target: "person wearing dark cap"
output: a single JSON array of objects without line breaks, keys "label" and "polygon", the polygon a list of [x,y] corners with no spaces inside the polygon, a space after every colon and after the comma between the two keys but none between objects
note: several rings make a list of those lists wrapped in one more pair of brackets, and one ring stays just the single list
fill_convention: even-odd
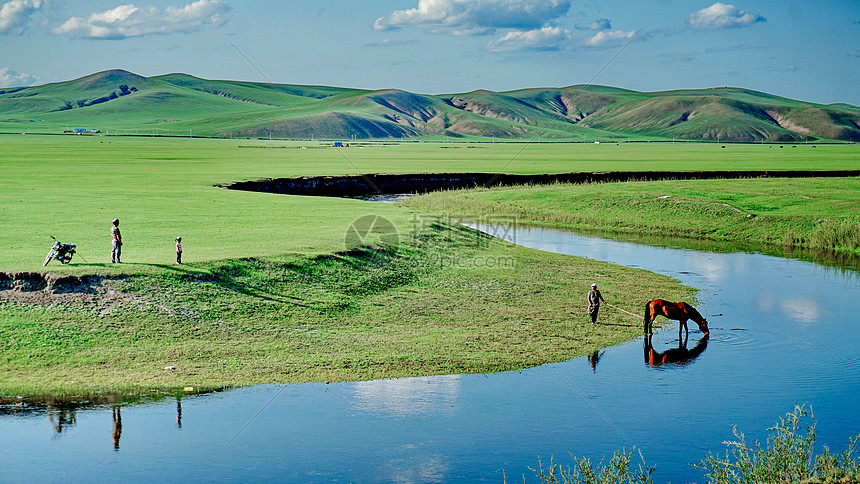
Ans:
[{"label": "person wearing dark cap", "polygon": [[601,301],[605,302],[600,292],[597,288],[597,284],[593,283],[591,286],[591,290],[589,291],[587,296],[588,306],[588,313],[591,317],[591,324],[597,324],[597,320],[600,304]]},{"label": "person wearing dark cap", "polygon": [[112,245],[111,256],[111,263],[121,263],[120,259],[122,242],[121,235],[119,228],[119,219],[117,218],[112,221],[113,225],[110,232],[111,234]]}]

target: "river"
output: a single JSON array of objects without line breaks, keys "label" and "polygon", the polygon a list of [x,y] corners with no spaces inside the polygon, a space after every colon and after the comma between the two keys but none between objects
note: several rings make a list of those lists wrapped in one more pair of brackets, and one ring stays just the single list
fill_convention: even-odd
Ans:
[{"label": "river", "polygon": [[[698,308],[711,322],[711,338],[705,341],[692,323],[686,349],[679,344],[676,322],[656,332],[651,343],[657,358],[649,359],[645,340],[639,339],[584,357],[516,372],[486,375],[455,375],[332,384],[268,385],[194,396],[174,397],[138,405],[91,403],[50,405],[26,412],[10,404],[0,407],[0,481],[77,482],[106,479],[127,482],[164,480],[397,482],[504,482],[537,481],[529,467],[554,460],[567,466],[570,453],[597,461],[618,449],[640,448],[657,482],[702,482],[702,471],[691,466],[711,452],[723,455],[734,424],[752,440],[764,441],[768,427],[799,403],[814,409],[819,442],[837,451],[860,432],[860,281],[857,272],[753,253],[716,253],[650,246],[550,230],[521,228],[509,233],[516,243],[534,248],[597,259],[666,274],[700,290]],[[641,324],[641,317],[628,315],[632,324]],[[612,293],[603,293],[611,305]]]}]

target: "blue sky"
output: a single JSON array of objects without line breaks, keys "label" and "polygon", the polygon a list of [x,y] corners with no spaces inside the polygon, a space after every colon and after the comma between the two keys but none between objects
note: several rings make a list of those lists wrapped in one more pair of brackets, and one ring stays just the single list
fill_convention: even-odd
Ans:
[{"label": "blue sky", "polygon": [[825,103],[846,102],[860,106],[860,0],[814,2],[745,0],[712,1],[648,0],[417,0],[347,1],[139,0],[64,2],[57,0],[0,0],[0,86],[32,85],[71,79],[116,67],[147,76],[180,72],[211,79],[228,79],[380,89],[395,88],[430,94],[467,92],[475,89],[506,90],[590,83],[647,91],[736,85],[802,100]]}]

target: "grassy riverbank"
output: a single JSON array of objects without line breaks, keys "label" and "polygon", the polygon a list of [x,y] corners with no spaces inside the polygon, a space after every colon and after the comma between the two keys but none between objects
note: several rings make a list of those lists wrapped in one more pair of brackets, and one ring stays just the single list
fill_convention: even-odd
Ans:
[{"label": "grassy riverbank", "polygon": [[217,261],[149,271],[104,281],[110,295],[49,304],[0,303],[0,340],[3,393],[94,393],[191,386],[205,387],[273,382],[334,381],[448,373],[496,372],[563,360],[629,339],[641,333],[641,323],[620,312],[606,309],[601,325],[592,326],[584,313],[584,293],[591,281],[599,281],[609,302],[639,314],[638,302],[658,293],[674,300],[689,297],[691,291],[664,277],[639,270],[514,247],[464,228],[435,225],[404,241],[394,252],[382,250],[314,256],[291,254],[275,257]]},{"label": "grassy riverbank", "polygon": [[682,237],[758,245],[834,251],[860,255],[860,188],[859,178],[811,179],[782,179],[764,178],[735,180],[690,180],[537,186],[437,192],[406,200],[401,204],[415,209],[456,216],[493,216],[514,219],[519,223],[583,231],[595,231],[640,236],[644,235]]},{"label": "grassy riverbank", "polygon": [[[812,159],[820,169],[856,168],[855,146],[772,148],[761,146],[668,145],[456,145],[438,144],[366,145],[337,151],[322,144],[253,141],[41,136],[3,136],[0,164],[0,272],[29,271],[81,277],[75,284],[31,291],[0,287],[0,394],[112,392],[189,386],[209,388],[257,383],[344,380],[444,373],[501,371],[568,359],[640,334],[639,318],[606,309],[601,326],[591,326],[583,313],[585,291],[596,280],[610,303],[639,315],[643,302],[656,296],[677,300],[689,298],[693,291],[666,278],[638,270],[508,246],[405,207],[345,199],[289,196],[218,189],[215,184],[269,177],[368,173],[464,171],[527,173],[647,169],[808,169]],[[354,222],[368,215],[390,221],[399,240],[390,250],[364,253],[346,250],[345,237]],[[79,255],[71,266],[41,265],[51,241],[49,235],[77,244]],[[124,242],[123,265],[108,265],[110,219],[120,217]],[[174,265],[173,238],[182,235],[185,265]],[[378,246],[381,240],[371,237],[365,243]]]}]

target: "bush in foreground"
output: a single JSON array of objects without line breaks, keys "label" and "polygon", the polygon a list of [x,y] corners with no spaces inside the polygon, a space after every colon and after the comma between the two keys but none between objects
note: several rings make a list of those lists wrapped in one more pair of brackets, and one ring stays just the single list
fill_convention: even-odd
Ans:
[{"label": "bush in foreground", "polygon": [[[848,448],[837,454],[833,454],[826,445],[818,456],[813,453],[816,436],[814,413],[804,406],[796,406],[794,410],[778,420],[774,427],[768,429],[771,433],[764,448],[757,442],[748,444],[743,433],[733,426],[734,441],[724,442],[728,447],[724,458],[709,454],[701,463],[694,466],[705,471],[705,482],[717,484],[764,483],[790,483],[821,484],[825,483],[860,484],[860,456],[857,452],[857,446],[860,436],[849,439]],[[539,463],[538,469],[531,469],[542,482],[553,484],[649,484],[654,482],[649,475],[656,469],[644,463],[636,469],[631,468],[632,452],[616,451],[608,463],[601,462],[595,466],[587,459],[573,457],[573,466],[565,468],[551,460],[549,467],[545,468]]]},{"label": "bush in foreground", "polygon": [[[816,436],[814,414],[803,406],[796,406],[794,411],[779,419],[775,426],[768,429],[771,433],[764,448],[757,441],[752,445],[747,444],[744,434],[733,427],[734,441],[724,442],[728,447],[724,459],[710,454],[698,467],[706,471],[707,482],[718,483],[785,482],[829,483],[833,482],[860,483],[860,458],[857,454],[856,445],[860,436],[849,439],[849,447],[839,454],[833,454],[825,445],[821,454],[814,456],[814,447]],[[803,423],[808,417],[809,423],[802,429]]]},{"label": "bush in foreground", "polygon": [[538,469],[531,469],[544,483],[559,484],[650,484],[654,482],[649,475],[656,469],[646,465],[642,457],[642,464],[636,469],[631,468],[631,463],[633,452],[626,452],[622,451],[616,451],[608,463],[604,464],[603,460],[595,466],[589,459],[573,457],[573,466],[565,468],[551,460],[549,467],[545,469],[539,462]]}]

